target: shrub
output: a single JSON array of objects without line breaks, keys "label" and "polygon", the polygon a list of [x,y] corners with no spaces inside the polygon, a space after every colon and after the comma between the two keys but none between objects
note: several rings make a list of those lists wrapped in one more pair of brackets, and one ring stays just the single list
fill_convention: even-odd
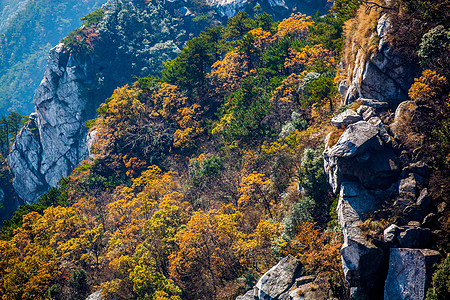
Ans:
[{"label": "shrub", "polygon": [[446,78],[438,74],[434,71],[430,70],[424,70],[421,77],[414,80],[414,83],[411,87],[408,92],[409,97],[413,100],[419,103],[425,103],[430,101],[438,97],[441,92],[446,84]]},{"label": "shrub", "polygon": [[421,67],[436,70],[439,72],[443,72],[447,71],[448,66],[450,62],[450,30],[446,29],[443,25],[438,25],[430,30],[422,37],[422,41],[418,53],[418,58],[419,56]]},{"label": "shrub", "polygon": [[450,299],[450,255],[448,255],[446,259],[439,265],[436,271],[433,276],[432,285],[427,292],[426,300],[441,300]]}]

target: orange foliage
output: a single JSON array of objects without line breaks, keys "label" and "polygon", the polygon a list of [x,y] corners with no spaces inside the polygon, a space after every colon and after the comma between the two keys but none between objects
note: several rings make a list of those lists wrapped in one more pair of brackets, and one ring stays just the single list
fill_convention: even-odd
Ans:
[{"label": "orange foliage", "polygon": [[266,31],[265,32],[262,28],[258,28],[250,31],[249,32],[254,38],[254,46],[257,50],[262,51],[266,49],[267,47],[273,43],[275,39],[270,32]]},{"label": "orange foliage", "polygon": [[342,240],[341,233],[330,230],[322,232],[317,229],[316,224],[312,222],[303,222],[297,229],[298,232],[295,238],[289,242],[281,241],[281,253],[284,255],[291,254],[297,257],[304,263],[306,272],[327,277],[334,277],[342,272],[342,267],[340,257],[340,249],[342,245],[341,238]]}]

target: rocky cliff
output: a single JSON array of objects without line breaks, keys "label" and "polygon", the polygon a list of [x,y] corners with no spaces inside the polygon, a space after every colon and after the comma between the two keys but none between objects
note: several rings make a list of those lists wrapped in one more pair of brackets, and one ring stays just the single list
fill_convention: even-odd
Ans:
[{"label": "rocky cliff", "polygon": [[16,191],[25,203],[31,204],[51,187],[56,185],[59,179],[68,175],[82,160],[87,158],[88,152],[86,142],[87,130],[84,125],[85,121],[93,117],[95,112],[89,104],[86,97],[82,97],[83,89],[91,84],[90,80],[98,67],[91,61],[80,62],[63,44],[59,44],[50,51],[47,69],[40,85],[35,92],[34,100],[36,107],[35,113],[31,114],[30,119],[20,132],[9,156],[8,161],[15,178],[13,185]]},{"label": "rocky cliff", "polygon": [[[428,169],[427,165],[417,156],[413,159],[404,159],[406,151],[404,147],[405,133],[399,131],[398,121],[409,110],[405,107],[418,106],[412,101],[406,101],[417,67],[409,63],[388,44],[387,39],[390,23],[385,14],[379,19],[376,31],[380,40],[378,50],[367,59],[358,60],[361,56],[357,53],[351,84],[341,92],[345,104],[356,102],[353,107],[334,117],[331,122],[336,127],[345,129],[337,142],[333,144],[327,137],[324,155],[324,166],[334,192],[340,195],[337,209],[338,219],[344,235],[344,243],[341,250],[342,263],[346,280],[351,288],[351,293],[355,298],[359,295],[374,299],[423,299],[429,284],[432,266],[440,257],[439,252],[429,249],[432,245],[432,240],[437,238],[431,219],[435,217],[436,208],[431,207],[425,183]],[[384,219],[395,220],[386,230],[371,228],[375,231],[368,234],[369,227],[376,227],[373,219],[379,212],[384,212]],[[390,112],[389,108],[397,108],[395,114]]]},{"label": "rocky cliff", "polygon": [[281,17],[288,15],[290,11],[299,11],[311,15],[319,11],[324,14],[330,6],[325,0],[265,0],[256,2],[251,0],[206,0],[206,3],[216,8],[220,15],[227,17],[232,17],[237,12],[241,10],[247,10],[251,16],[253,13],[253,7],[255,7],[258,3],[264,11],[276,16]]},{"label": "rocky cliff", "polygon": [[[380,18],[376,27],[376,34],[378,41],[378,49],[368,57],[365,56],[366,49],[358,49],[352,60],[352,64],[348,65],[346,72],[350,74],[350,79],[340,83],[340,92],[343,97],[343,103],[348,104],[353,102],[360,97],[372,99],[377,99],[381,101],[389,101],[395,106],[408,98],[407,92],[417,74],[418,67],[410,62],[391,45],[388,41],[388,33],[392,26],[390,21],[385,13]],[[355,43],[352,47],[358,47]]]},{"label": "rocky cliff", "polygon": [[[360,51],[356,54],[354,68],[350,71],[351,83],[341,82],[342,104],[353,104],[350,108],[335,116],[331,121],[332,125],[343,132],[337,141],[329,134],[325,140],[324,168],[333,192],[338,195],[337,216],[345,240],[340,251],[345,279],[349,285],[351,297],[365,299],[424,299],[430,283],[433,265],[442,258],[435,245],[440,233],[437,225],[443,209],[432,205],[426,183],[430,169],[422,155],[409,153],[404,144],[407,138],[401,123],[410,114],[420,111],[420,103],[408,99],[408,93],[418,68],[410,63],[387,42],[390,21],[385,14],[378,21],[376,29],[379,39],[378,51],[365,58]],[[300,275],[282,266],[293,259],[287,257],[260,278],[255,288],[235,300],[274,299],[326,299],[327,295],[320,289],[320,283],[315,282],[315,294],[311,294]],[[284,284],[284,277],[293,278],[287,288]],[[273,281],[273,277],[283,279]],[[314,277],[307,282],[314,282]]]}]

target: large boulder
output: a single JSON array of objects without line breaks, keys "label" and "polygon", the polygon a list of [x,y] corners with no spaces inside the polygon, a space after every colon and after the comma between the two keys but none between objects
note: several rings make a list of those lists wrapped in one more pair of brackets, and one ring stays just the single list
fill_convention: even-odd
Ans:
[{"label": "large boulder", "polygon": [[392,148],[389,138],[384,129],[381,123],[377,126],[365,121],[360,121],[356,123],[349,125],[337,142],[337,144],[331,147],[327,147],[324,152],[324,166],[329,178],[329,182],[336,194],[339,190],[340,184],[344,181],[353,182],[351,181],[360,182],[366,189],[385,189],[391,186],[393,182],[397,180],[400,170],[398,166],[398,160]]},{"label": "large boulder", "polygon": [[289,290],[295,282],[295,280],[299,275],[301,270],[301,266],[300,262],[294,256],[288,255],[263,275],[256,284],[255,295],[257,299],[272,300],[278,299],[281,295]]},{"label": "large boulder", "polygon": [[392,248],[390,249],[389,268],[388,275],[385,283],[384,294],[384,299],[387,300],[421,300],[425,298],[426,292],[429,285],[432,272],[432,267],[434,263],[438,262],[440,258],[440,253],[434,250],[424,249]]}]

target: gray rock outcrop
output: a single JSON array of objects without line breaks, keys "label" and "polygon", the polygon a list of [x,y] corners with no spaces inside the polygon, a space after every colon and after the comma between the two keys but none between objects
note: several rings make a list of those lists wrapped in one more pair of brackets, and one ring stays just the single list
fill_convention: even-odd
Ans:
[{"label": "gray rock outcrop", "polygon": [[103,298],[101,293],[103,292],[100,290],[98,291],[97,291],[89,295],[85,300],[102,300],[105,298]]},{"label": "gray rock outcrop", "polygon": [[297,259],[290,255],[288,255],[277,264],[264,274],[262,276],[254,287],[243,295],[237,297],[236,300],[297,300],[301,299],[308,300],[312,300],[327,299],[329,290],[327,283],[321,281],[320,279],[313,275],[299,277],[301,270],[301,264]]},{"label": "gray rock outcrop", "polygon": [[[335,145],[330,145],[327,138],[324,154],[324,167],[334,192],[339,194],[337,210],[338,220],[343,232],[344,242],[340,252],[345,278],[351,288],[352,295],[362,294],[371,298],[376,299],[382,296],[373,291],[381,291],[384,282],[383,269],[387,262],[387,253],[370,239],[363,231],[361,227],[371,213],[380,208],[383,200],[391,194],[398,192],[398,184],[401,171],[397,157],[392,146],[392,141],[377,113],[387,108],[386,102],[362,98],[357,100],[361,105],[357,110],[344,114],[354,116],[352,119],[356,121],[349,124]],[[398,230],[392,227],[385,238],[397,241]],[[337,128],[342,123],[332,122]],[[357,121],[356,115],[365,120]],[[412,203],[408,202],[405,207]]]},{"label": "gray rock outcrop", "polygon": [[341,88],[346,93],[343,96],[343,103],[348,104],[353,102],[360,97],[378,99],[382,101],[390,101],[394,105],[408,98],[407,93],[409,87],[413,81],[417,70],[415,66],[407,62],[405,58],[391,47],[387,41],[387,34],[392,26],[386,14],[379,19],[376,30],[379,40],[378,50],[367,59],[362,55],[363,49],[359,50],[355,58],[355,65],[352,71],[351,79],[347,89]]},{"label": "gray rock outcrop", "polygon": [[389,267],[388,275],[386,281],[384,291],[384,299],[387,300],[420,300],[425,298],[426,290],[429,285],[431,277],[433,264],[439,261],[440,257],[439,252],[433,250],[425,249],[391,248],[390,250]]},{"label": "gray rock outcrop", "polygon": [[[86,142],[87,130],[84,125],[85,121],[94,116],[95,110],[91,108],[86,97],[82,96],[83,91],[89,83],[89,76],[88,63],[79,61],[63,44],[59,44],[50,51],[47,68],[43,79],[34,96],[35,108],[35,113],[31,114],[30,119],[19,134],[8,158],[9,163],[14,176],[14,188],[21,199],[28,204],[33,203],[50,187],[55,186],[60,179],[69,175],[72,170],[88,157],[88,151]],[[89,67],[93,67],[92,61]]]},{"label": "gray rock outcrop", "polygon": [[332,118],[331,123],[336,127],[346,126],[350,124],[355,123],[362,120],[363,119],[360,114],[359,114],[353,110],[349,109],[347,109],[347,110],[343,112]]},{"label": "gray rock outcrop", "polygon": [[344,241],[341,251],[341,255],[344,274],[347,281],[351,287],[358,287],[367,290],[374,289],[380,281],[380,270],[384,256],[383,251],[375,246],[371,241],[367,239],[359,226],[365,221],[367,214],[377,209],[379,205],[375,198],[359,183],[355,182],[342,182],[337,209],[338,216],[338,220],[343,231]]},{"label": "gray rock outcrop", "polygon": [[329,176],[329,182],[335,193],[339,192],[341,183],[345,181],[352,182],[359,182],[368,189],[387,188],[396,180],[400,172],[398,165],[397,158],[390,144],[390,140],[384,130],[384,126],[377,126],[365,121],[360,121],[349,126],[339,139],[336,145],[326,149],[324,153],[324,166]]},{"label": "gray rock outcrop", "polygon": [[299,274],[301,270],[301,264],[297,259],[290,255],[288,255],[279,262],[278,264],[273,267],[260,278],[255,287],[255,296],[259,299],[263,299],[267,300],[278,299],[284,293],[288,291],[295,281]]}]

